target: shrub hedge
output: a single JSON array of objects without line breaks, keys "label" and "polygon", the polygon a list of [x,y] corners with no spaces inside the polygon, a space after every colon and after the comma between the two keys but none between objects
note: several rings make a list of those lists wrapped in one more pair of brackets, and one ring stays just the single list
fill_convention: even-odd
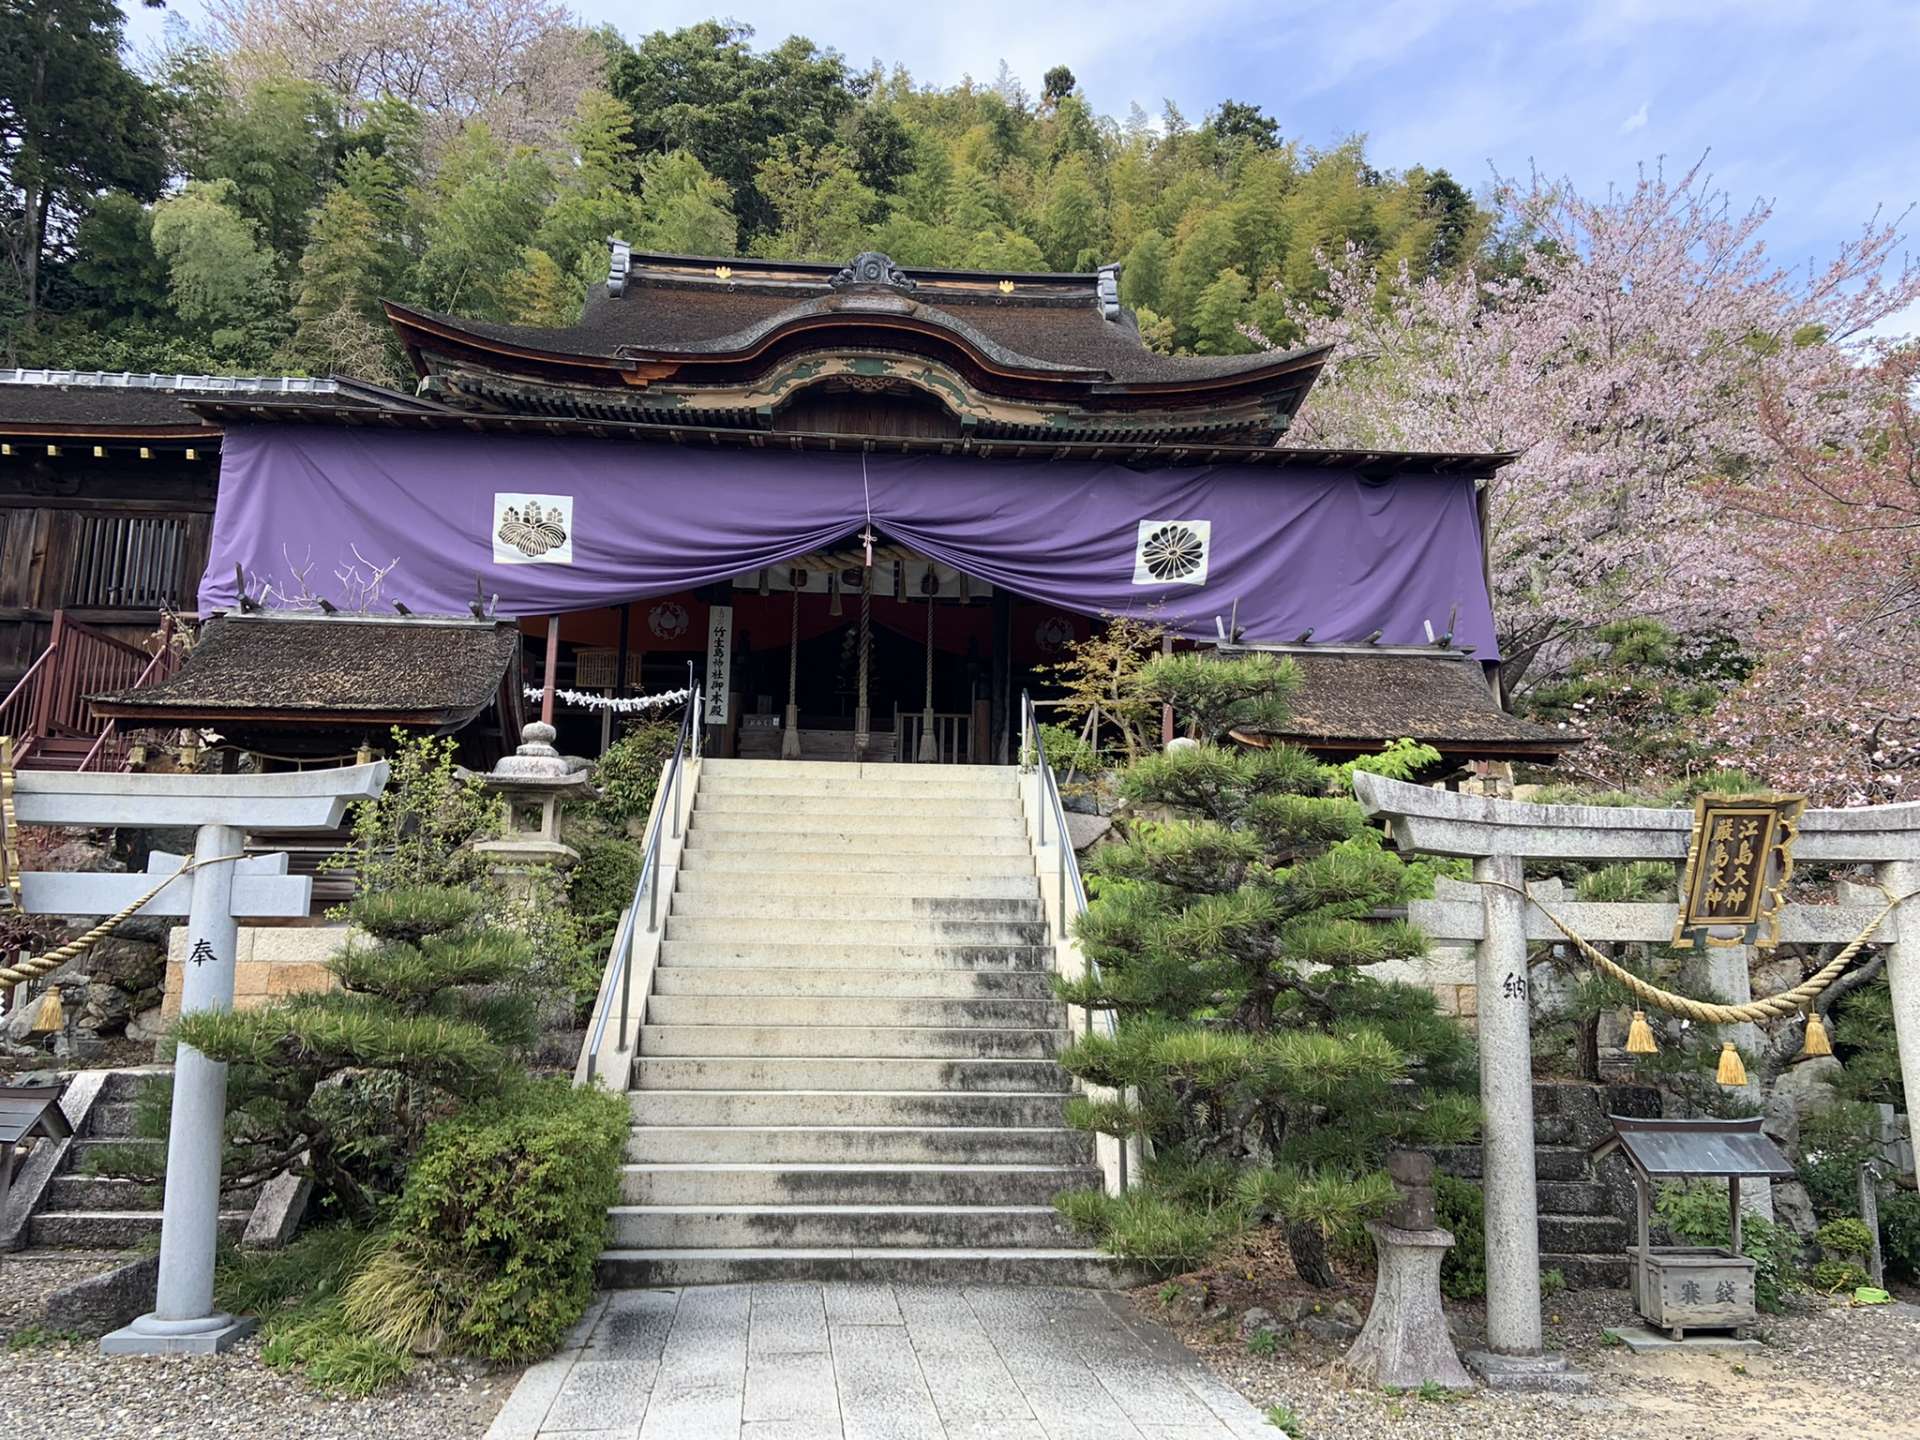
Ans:
[{"label": "shrub hedge", "polygon": [[[477,1105],[433,1126],[408,1176],[391,1225],[390,1246],[417,1264],[371,1266],[347,1288],[349,1318],[369,1309],[391,1314],[397,1298],[390,1291],[397,1270],[437,1290],[432,1303],[415,1306],[419,1314],[435,1316],[451,1348],[497,1360],[521,1360],[551,1351],[583,1312],[591,1293],[594,1262],[603,1245],[608,1210],[615,1200],[630,1116],[624,1098],[555,1079],[527,1082],[499,1101]],[[380,1304],[371,1305],[372,1274],[387,1282]],[[462,1276],[456,1295],[442,1293],[448,1276]]]}]

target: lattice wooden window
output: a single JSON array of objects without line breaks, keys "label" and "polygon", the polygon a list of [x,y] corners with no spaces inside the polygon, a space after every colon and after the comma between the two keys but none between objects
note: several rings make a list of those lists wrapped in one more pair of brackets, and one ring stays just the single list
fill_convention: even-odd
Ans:
[{"label": "lattice wooden window", "polygon": [[188,521],[180,517],[82,513],[74,515],[70,569],[62,603],[68,607],[150,609],[181,606],[187,590]]}]

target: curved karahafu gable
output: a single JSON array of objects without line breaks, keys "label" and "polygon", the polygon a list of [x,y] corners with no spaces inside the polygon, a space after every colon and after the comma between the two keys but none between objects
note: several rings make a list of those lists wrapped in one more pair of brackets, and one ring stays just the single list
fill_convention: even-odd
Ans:
[{"label": "curved karahafu gable", "polygon": [[1197,436],[1256,443],[1282,434],[1325,360],[1326,348],[1242,356],[1182,357],[1157,354],[1143,344],[1133,315],[1118,304],[1118,266],[1087,274],[1019,274],[903,270],[885,256],[868,254],[844,265],[631,254],[616,241],[609,282],[595,288],[575,326],[538,328],[466,320],[389,303],[386,310],[429,394],[474,410],[645,422],[685,420],[751,429],[816,428],[782,423],[794,399],[808,389],[921,397],[945,409],[957,434],[1004,437],[1152,439]]}]

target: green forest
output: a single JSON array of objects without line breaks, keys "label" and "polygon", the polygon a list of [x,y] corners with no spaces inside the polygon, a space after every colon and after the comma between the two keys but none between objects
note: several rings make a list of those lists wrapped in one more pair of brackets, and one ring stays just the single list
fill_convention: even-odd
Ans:
[{"label": "green forest", "polygon": [[799,36],[764,45],[748,27],[716,20],[631,41],[608,29],[583,30],[558,8],[515,0],[523,43],[515,53],[461,55],[462,31],[439,35],[425,7],[398,5],[396,28],[421,48],[413,60],[311,4],[216,3],[203,33],[176,27],[166,53],[133,68],[122,51],[122,18],[109,0],[24,0],[0,20],[0,140],[8,165],[3,214],[9,263],[0,279],[0,331],[9,364],[137,371],[339,373],[399,382],[405,371],[378,309],[382,299],[488,320],[564,326],[605,271],[608,235],[660,252],[838,260],[875,248],[905,265],[1040,273],[1124,261],[1123,296],[1156,349],[1209,355],[1255,349],[1244,327],[1281,340],[1293,335],[1292,308],[1325,286],[1319,258],[1353,247],[1392,271],[1455,273],[1485,251],[1490,218],[1444,169],[1376,170],[1359,137],[1325,149],[1302,144],[1258,106],[1226,98],[1202,116],[1103,113],[1064,64],[1046,71],[1036,94],[1004,70],[990,83],[928,84],[877,64],[865,70]]}]

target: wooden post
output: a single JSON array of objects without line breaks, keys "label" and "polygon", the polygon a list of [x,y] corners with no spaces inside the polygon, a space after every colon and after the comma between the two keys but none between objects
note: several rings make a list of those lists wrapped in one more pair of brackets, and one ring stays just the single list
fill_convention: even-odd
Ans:
[{"label": "wooden post", "polygon": [[543,725],[553,726],[559,645],[560,615],[556,613],[548,616],[545,646],[545,668],[540,720]]},{"label": "wooden post", "polygon": [[[792,600],[790,617],[788,695],[784,713],[781,758],[796,760],[801,758],[801,744],[799,732],[799,708],[797,702],[797,690],[800,598],[801,586],[795,583],[792,587]],[[796,569],[790,572],[790,582],[796,578],[803,579],[805,572]]]},{"label": "wooden post", "polygon": [[915,759],[921,763],[939,763],[940,749],[936,731],[933,686],[934,678],[934,619],[935,595],[929,594],[927,600],[925,687],[925,703],[922,719],[921,734]]}]

